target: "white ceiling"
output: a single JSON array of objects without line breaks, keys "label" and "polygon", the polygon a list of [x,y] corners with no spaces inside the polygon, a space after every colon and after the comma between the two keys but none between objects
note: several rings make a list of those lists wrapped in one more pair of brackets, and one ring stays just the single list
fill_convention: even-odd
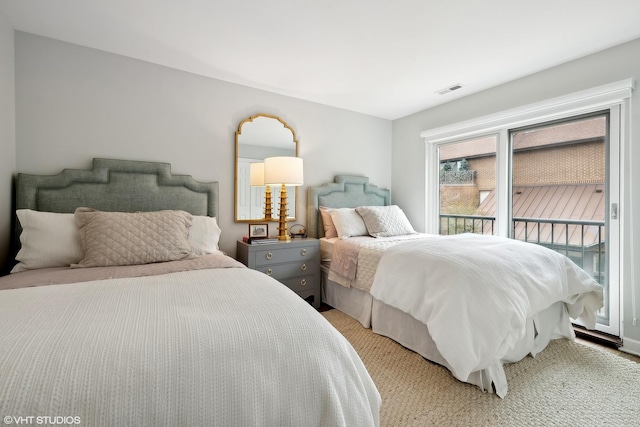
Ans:
[{"label": "white ceiling", "polygon": [[[640,0],[634,0],[344,0],[47,0],[0,0],[0,11],[15,29],[123,55],[214,78],[388,119],[395,119],[640,37]],[[464,88],[439,96],[437,91],[459,82]]]}]

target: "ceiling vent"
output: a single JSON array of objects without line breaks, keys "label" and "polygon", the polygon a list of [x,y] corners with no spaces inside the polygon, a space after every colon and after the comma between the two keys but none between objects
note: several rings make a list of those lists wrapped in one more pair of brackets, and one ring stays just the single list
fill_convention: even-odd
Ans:
[{"label": "ceiling vent", "polygon": [[438,91],[436,93],[440,95],[443,95],[448,93],[459,89],[462,88],[462,85],[458,83]]}]

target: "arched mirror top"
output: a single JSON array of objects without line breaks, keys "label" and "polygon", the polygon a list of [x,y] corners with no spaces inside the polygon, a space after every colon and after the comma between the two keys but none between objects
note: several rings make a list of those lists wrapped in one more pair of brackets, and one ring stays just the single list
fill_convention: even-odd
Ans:
[{"label": "arched mirror top", "polygon": [[[294,129],[278,116],[260,113],[252,116],[241,121],[235,134],[236,149],[235,210],[235,222],[257,222],[265,219],[265,187],[259,187],[251,186],[249,180],[251,163],[262,162],[266,157],[283,156],[298,157],[298,141]],[[297,187],[288,187],[288,197],[289,211],[287,217],[289,221],[297,218]],[[278,221],[279,187],[270,187],[274,190],[272,205],[271,221]]]},{"label": "arched mirror top", "polygon": [[265,114],[261,113],[250,117],[241,121],[236,132],[236,145],[241,144],[251,146],[258,146],[282,149],[291,154],[292,147],[294,151],[292,155],[297,157],[297,140],[295,132],[287,123],[277,116]]}]

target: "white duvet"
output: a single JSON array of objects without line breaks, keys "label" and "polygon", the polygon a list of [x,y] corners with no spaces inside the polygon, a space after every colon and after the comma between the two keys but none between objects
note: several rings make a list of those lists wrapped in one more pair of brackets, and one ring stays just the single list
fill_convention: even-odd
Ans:
[{"label": "white duvet", "polygon": [[[501,360],[524,336],[528,320],[557,301],[563,301],[571,318],[579,318],[589,327],[595,326],[595,313],[603,304],[603,288],[585,272],[564,256],[541,246],[511,239],[471,234],[452,236],[436,236],[422,241],[402,243],[388,249],[381,257],[371,290],[375,298],[408,314],[425,324],[440,353],[449,365],[454,376],[465,382],[473,371],[488,370],[493,378],[505,378]],[[495,384],[497,394],[503,398],[507,391],[506,381]]]},{"label": "white duvet", "polygon": [[79,417],[80,425],[121,426],[362,426],[379,424],[380,396],[362,362],[350,344],[318,313],[285,286],[255,271],[243,267],[179,272],[155,276],[116,279],[0,291],[0,414],[4,417]]}]

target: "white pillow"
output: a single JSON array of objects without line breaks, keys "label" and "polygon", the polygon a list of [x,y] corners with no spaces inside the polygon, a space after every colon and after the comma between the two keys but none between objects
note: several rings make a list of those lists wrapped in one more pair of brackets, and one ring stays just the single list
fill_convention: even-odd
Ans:
[{"label": "white pillow", "polygon": [[60,213],[43,212],[26,209],[18,209],[16,213],[23,230],[20,236],[21,247],[15,259],[20,262],[12,269],[11,273],[41,268],[69,266],[80,261],[83,256],[79,233],[76,226],[73,213],[64,214]]},{"label": "white pillow", "polygon": [[193,250],[196,255],[205,255],[220,252],[218,244],[221,233],[221,229],[218,225],[215,217],[201,216],[193,216],[192,220],[192,224],[189,230],[189,242]]},{"label": "white pillow", "polygon": [[361,216],[356,211],[356,209],[350,208],[340,208],[331,210],[330,214],[337,232],[337,236],[341,239],[346,239],[350,237],[367,235],[368,233],[364,222]]},{"label": "white pillow", "polygon": [[360,214],[366,225],[369,235],[376,237],[386,237],[410,234],[414,234],[415,231],[403,211],[396,205],[388,206],[368,206],[356,208],[356,211]]}]

